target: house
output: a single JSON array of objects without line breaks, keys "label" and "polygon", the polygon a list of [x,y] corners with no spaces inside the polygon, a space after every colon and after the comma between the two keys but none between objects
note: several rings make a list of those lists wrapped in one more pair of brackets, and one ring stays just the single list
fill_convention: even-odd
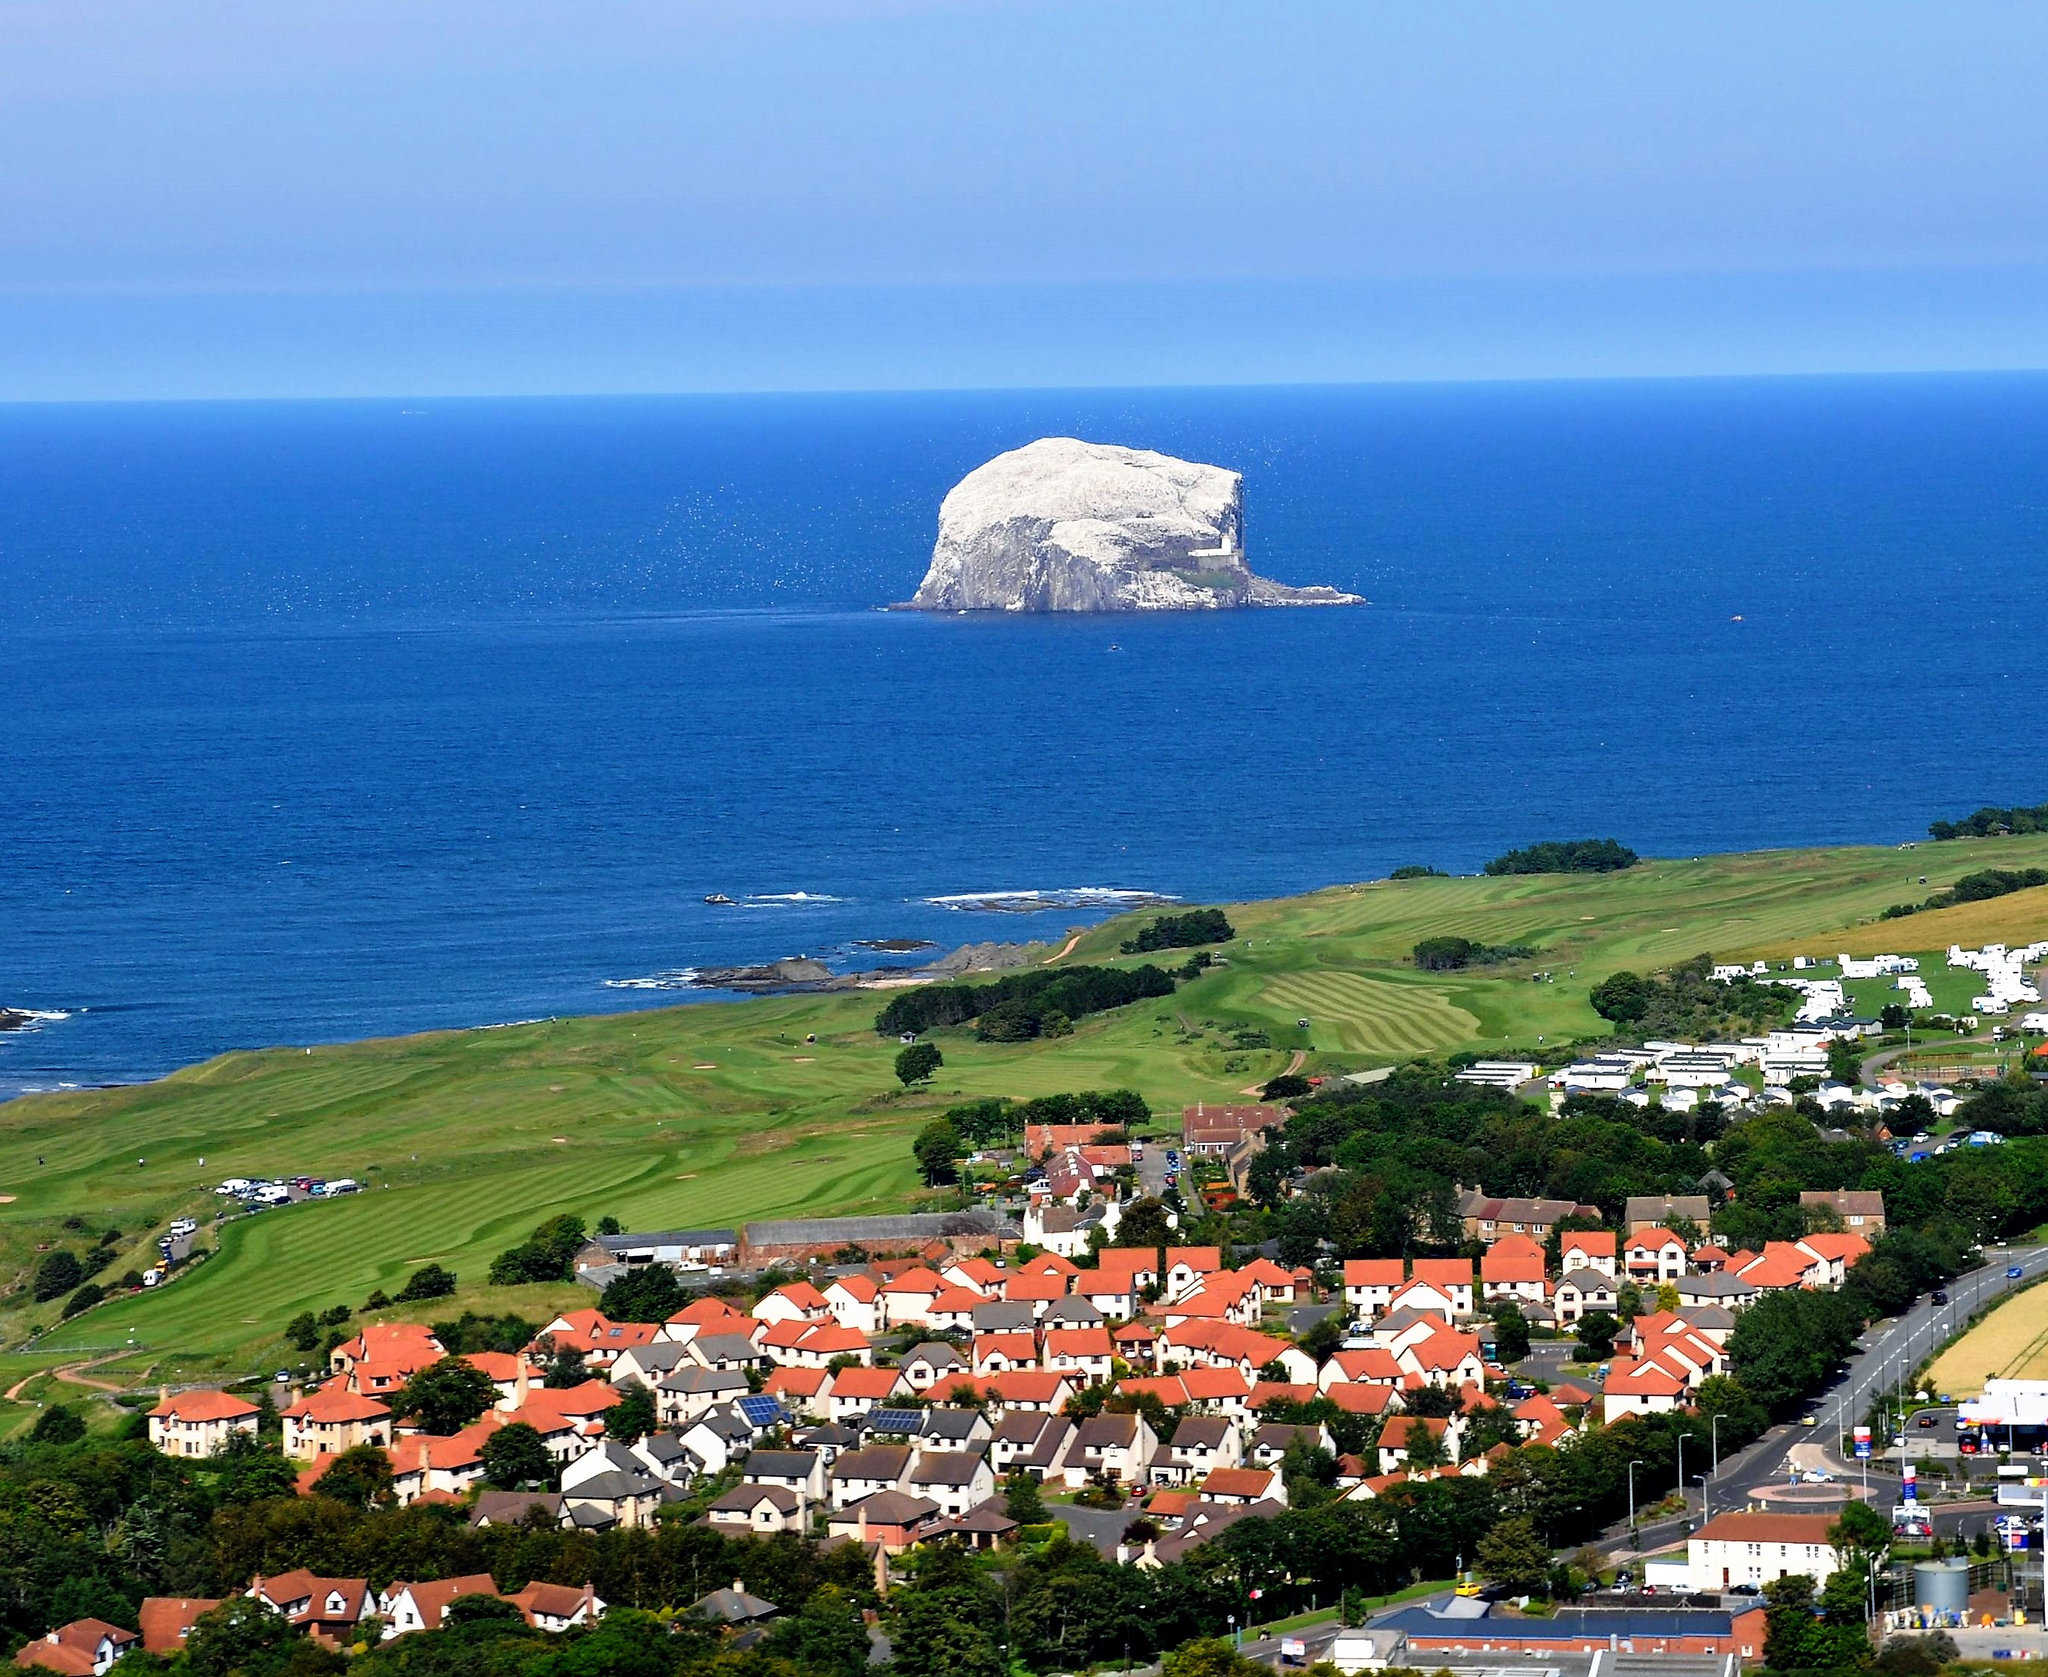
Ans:
[{"label": "house", "polygon": [[1158,1440],[1142,1415],[1102,1413],[1081,1422],[1064,1471],[1069,1488],[1079,1489],[1091,1479],[1128,1485],[1144,1484],[1158,1449]]},{"label": "house", "polygon": [[977,1335],[972,1348],[972,1371],[977,1376],[995,1375],[1017,1369],[1030,1369],[1038,1366],[1039,1350],[1036,1335],[1029,1333],[991,1333]]},{"label": "house", "polygon": [[1425,1436],[1434,1442],[1428,1453],[1440,1454],[1444,1465],[1455,1466],[1458,1460],[1462,1426],[1447,1418],[1403,1416],[1390,1419],[1382,1429],[1377,1447],[1381,1474],[1390,1474],[1407,1469],[1413,1455],[1425,1452],[1422,1442]]},{"label": "house", "polygon": [[751,1450],[754,1440],[753,1427],[738,1413],[735,1403],[728,1402],[709,1409],[680,1432],[679,1441],[702,1465],[705,1473],[714,1475],[724,1471],[733,1459]]},{"label": "house", "polygon": [[232,1434],[257,1435],[259,1406],[221,1390],[187,1391],[173,1396],[165,1393],[147,1418],[149,1442],[166,1455],[189,1457],[207,1457],[222,1449]]},{"label": "house", "polygon": [[1046,1333],[1057,1329],[1092,1328],[1107,1328],[1107,1317],[1088,1299],[1071,1295],[1050,1303],[1039,1321],[1040,1330]]},{"label": "house", "polygon": [[1409,1344],[1395,1354],[1404,1373],[1416,1376],[1422,1383],[1455,1391],[1470,1383],[1483,1382],[1486,1373],[1478,1336],[1460,1333],[1446,1326],[1438,1325],[1428,1335]]},{"label": "house", "polygon": [[1352,1383],[1375,1384],[1390,1387],[1399,1386],[1403,1380],[1403,1372],[1394,1354],[1384,1347],[1370,1346],[1357,1349],[1341,1350],[1332,1354],[1318,1372],[1317,1387],[1326,1396],[1335,1386]]},{"label": "house", "polygon": [[755,1318],[771,1326],[786,1321],[823,1322],[832,1318],[832,1311],[825,1297],[809,1282],[799,1281],[776,1288],[757,1301],[750,1312]]},{"label": "house", "polygon": [[519,1525],[530,1521],[551,1526],[560,1525],[560,1494],[555,1492],[485,1490],[480,1492],[470,1514],[469,1522],[472,1527]]},{"label": "house", "polygon": [[658,1338],[687,1342],[707,1328],[718,1328],[730,1331],[742,1331],[752,1326],[754,1319],[713,1295],[696,1299],[673,1314],[662,1325]]},{"label": "house", "polygon": [[[527,1360],[523,1353],[485,1352],[466,1353],[460,1359],[491,1379],[498,1392],[498,1407],[513,1408],[519,1403],[523,1380],[529,1385],[542,1380],[545,1371]],[[650,1345],[642,1350],[666,1350],[679,1353],[678,1348]]]},{"label": "house", "polygon": [[[750,1388],[745,1375],[736,1371],[709,1369],[693,1362],[659,1381],[655,1389],[657,1415],[663,1426],[680,1427],[694,1421],[716,1405],[746,1394]],[[787,1371],[777,1371],[777,1377]]]},{"label": "house", "polygon": [[1823,1285],[1829,1289],[1839,1287],[1846,1278],[1847,1271],[1871,1251],[1868,1242],[1859,1235],[1845,1232],[1817,1232],[1805,1236],[1794,1245],[1824,1261],[1828,1267],[1827,1279]]},{"label": "house", "polygon": [[395,1384],[402,1385],[411,1374],[438,1361],[446,1354],[443,1345],[426,1325],[407,1322],[375,1322],[366,1324],[356,1337],[338,1343],[329,1354],[330,1368],[349,1375],[366,1366],[395,1376]]},{"label": "house", "polygon": [[950,1285],[932,1269],[920,1266],[896,1276],[883,1284],[881,1291],[888,1326],[915,1324],[930,1326],[929,1313],[934,1302],[950,1289]]},{"label": "house", "polygon": [[861,1364],[872,1364],[874,1351],[865,1336],[852,1329],[826,1322],[806,1325],[787,1324],[771,1330],[771,1334],[800,1328],[800,1337],[783,1348],[778,1360],[785,1366],[825,1369],[833,1362],[845,1359]]},{"label": "house", "polygon": [[842,1509],[880,1491],[899,1489],[910,1466],[912,1450],[901,1446],[878,1446],[845,1452],[838,1456],[831,1468],[830,1500],[833,1509]]},{"label": "house", "polygon": [[868,1336],[881,1335],[887,1328],[886,1307],[879,1285],[869,1277],[856,1275],[835,1279],[823,1292],[832,1319],[840,1326]]},{"label": "house", "polygon": [[1306,1296],[1310,1278],[1307,1272],[1289,1271],[1265,1256],[1258,1256],[1235,1272],[1240,1279],[1256,1286],[1260,1303],[1293,1305],[1299,1296]]},{"label": "house", "polygon": [[1833,1267],[1828,1259],[1798,1243],[1772,1241],[1766,1243],[1763,1252],[1739,1262],[1731,1258],[1730,1270],[1761,1293],[1796,1288],[1827,1289]]},{"label": "house", "polygon": [[1626,1199],[1624,1214],[1626,1233],[1631,1237],[1642,1231],[1669,1225],[1675,1221],[1690,1223],[1703,1238],[1711,1233],[1711,1202],[1706,1195],[1631,1196]]},{"label": "house", "polygon": [[1731,1512],[1718,1515],[1690,1536],[1686,1547],[1691,1589],[1700,1592],[1718,1592],[1742,1585],[1758,1586],[1792,1574],[1804,1574],[1822,1585],[1841,1563],[1827,1535],[1833,1516],[1826,1514]]},{"label": "house", "polygon": [[1550,1304],[1560,1325],[1576,1322],[1591,1312],[1602,1311],[1612,1314],[1618,1309],[1618,1292],[1614,1281],[1606,1271],[1582,1265],[1563,1274],[1554,1287]]},{"label": "house", "polygon": [[395,1583],[378,1595],[378,1615],[385,1620],[384,1638],[388,1640],[401,1635],[441,1629],[448,1608],[457,1598],[467,1595],[498,1595],[494,1579],[488,1572],[422,1583]]},{"label": "house", "polygon": [[1473,1269],[1469,1259],[1415,1259],[1412,1265],[1410,1283],[1422,1283],[1435,1289],[1449,1300],[1454,1314],[1460,1318],[1473,1314]]},{"label": "house", "polygon": [[1603,1390],[1603,1419],[1609,1425],[1626,1415],[1671,1413],[1682,1405],[1688,1385],[1682,1376],[1655,1360],[1640,1359],[1628,1362],[1618,1361],[1613,1364]]},{"label": "house", "polygon": [[1675,1284],[1683,1308],[1714,1306],[1730,1311],[1740,1310],[1758,1296],[1757,1288],[1737,1276],[1720,1273],[1681,1276]]},{"label": "house", "polygon": [[829,1371],[819,1368],[782,1367],[775,1370],[763,1381],[762,1394],[776,1398],[794,1417],[822,1419],[826,1407],[825,1392],[829,1382]]},{"label": "house", "polygon": [[1287,1501],[1286,1483],[1277,1469],[1250,1467],[1219,1467],[1212,1470],[1201,1483],[1200,1492],[1202,1500],[1227,1506],[1243,1506],[1270,1501],[1284,1507]]},{"label": "house", "polygon": [[1075,1278],[1074,1294],[1086,1300],[1108,1320],[1119,1321],[1129,1320],[1137,1311],[1140,1286],[1131,1271],[1104,1268],[1083,1272]]},{"label": "house", "polygon": [[193,1626],[200,1617],[222,1604],[219,1600],[199,1598],[169,1598],[149,1597],[140,1604],[138,1620],[144,1651],[168,1657],[183,1648]]},{"label": "house", "polygon": [[1034,1322],[1041,1318],[1052,1303],[1068,1296],[1069,1280],[1064,1275],[1020,1273],[1009,1278],[1003,1288],[1003,1299],[1010,1303],[1028,1305]]},{"label": "house", "polygon": [[924,1317],[924,1325],[932,1331],[942,1333],[974,1331],[976,1311],[992,1302],[985,1294],[974,1289],[949,1284],[945,1290],[935,1297]]},{"label": "house", "polygon": [[1801,1210],[1825,1212],[1838,1220],[1841,1229],[1869,1241],[1886,1231],[1886,1219],[1883,1196],[1880,1191],[1838,1189],[1834,1191],[1804,1190],[1799,1195]]},{"label": "house", "polygon": [[291,1624],[329,1646],[341,1646],[353,1641],[358,1623],[378,1608],[365,1579],[329,1578],[318,1576],[303,1568],[266,1578],[258,1574],[246,1594],[280,1612]]},{"label": "house", "polygon": [[687,1348],[692,1361],[705,1368],[720,1371],[763,1372],[770,1366],[771,1358],[752,1333],[708,1330],[700,1332],[688,1341]]},{"label": "house", "polygon": [[1598,1216],[1597,1208],[1559,1199],[1487,1196],[1477,1189],[1458,1187],[1458,1212],[1465,1238],[1486,1243],[1510,1233],[1526,1235],[1540,1244],[1546,1243],[1554,1227],[1568,1216]]},{"label": "house", "polygon": [[1222,1269],[1222,1255],[1219,1246],[1199,1247],[1169,1247],[1166,1252],[1167,1271],[1162,1283],[1162,1295],[1169,1300],[1182,1298]]},{"label": "house", "polygon": [[518,1607],[530,1625],[543,1631],[558,1633],[602,1620],[607,1606],[589,1583],[579,1587],[535,1581],[507,1599]]},{"label": "house", "polygon": [[1278,1467],[1288,1450],[1298,1443],[1307,1449],[1335,1453],[1334,1441],[1327,1428],[1320,1424],[1299,1424],[1267,1422],[1255,1429],[1245,1455],[1249,1465],[1260,1467]]},{"label": "house", "polygon": [[562,1504],[566,1521],[581,1529],[596,1531],[653,1526],[656,1513],[670,1493],[661,1482],[643,1471],[606,1471],[562,1487]]},{"label": "house", "polygon": [[949,1391],[953,1382],[970,1378],[972,1371],[953,1346],[941,1341],[922,1343],[903,1356],[898,1365],[902,1382],[914,1392],[925,1393],[937,1388]]},{"label": "house", "polygon": [[689,1606],[685,1613],[689,1618],[708,1622],[723,1629],[739,1629],[760,1624],[779,1613],[777,1605],[747,1592],[741,1580],[735,1579],[729,1588],[715,1589]]},{"label": "house", "polygon": [[926,1411],[919,1439],[923,1449],[979,1452],[985,1449],[993,1431],[987,1417],[976,1409],[965,1407],[937,1407]]},{"label": "house", "polygon": [[1597,1271],[1612,1280],[1617,1278],[1617,1240],[1614,1231],[1605,1229],[1568,1231],[1560,1238],[1560,1263],[1562,1273],[1568,1275],[1576,1269],[1589,1268]]},{"label": "house", "polygon": [[1624,1266],[1630,1278],[1648,1284],[1674,1281],[1686,1273],[1690,1253],[1683,1238],[1671,1230],[1653,1226],[1643,1231],[1631,1234],[1625,1247]]},{"label": "house", "polygon": [[424,1498],[457,1499],[482,1479],[484,1468],[479,1445],[488,1433],[480,1430],[444,1437],[419,1434],[402,1435],[389,1449],[394,1497],[400,1506],[408,1506]]},{"label": "house", "polygon": [[392,1440],[392,1416],[386,1403],[332,1385],[306,1394],[282,1412],[282,1450],[288,1458],[304,1461],[367,1444],[388,1449]]},{"label": "house", "polygon": [[901,1390],[909,1390],[900,1370],[895,1368],[848,1367],[832,1375],[826,1395],[830,1418],[835,1421],[845,1421],[858,1417]]},{"label": "house", "polygon": [[1243,1448],[1237,1427],[1227,1418],[1189,1415],[1179,1423],[1163,1455],[1155,1456],[1151,1470],[1152,1482],[1165,1485],[1185,1485],[1199,1482],[1216,1467],[1236,1467],[1243,1462]]},{"label": "house", "polygon": [[615,1323],[595,1309],[581,1309],[560,1314],[542,1330],[528,1350],[537,1354],[573,1349],[582,1352],[587,1367],[594,1373],[605,1374],[622,1351],[665,1337],[662,1324]]},{"label": "house", "polygon": [[863,1544],[873,1543],[884,1556],[900,1555],[916,1545],[943,1518],[937,1506],[927,1499],[892,1490],[879,1492],[833,1513],[827,1527],[831,1538],[847,1538]]},{"label": "house", "polygon": [[1040,1481],[1061,1472],[1071,1448],[1075,1430],[1073,1422],[1062,1415],[1017,1411],[1006,1414],[994,1430],[988,1446],[992,1469],[1003,1478],[1014,1472],[1023,1472]]},{"label": "house", "polygon": [[759,1534],[804,1530],[807,1505],[794,1493],[779,1486],[743,1483],[714,1498],[706,1511],[706,1518],[713,1526],[740,1527]]},{"label": "house", "polygon": [[1005,1415],[1021,1412],[1058,1413],[1076,1392],[1073,1376],[1059,1371],[1039,1370],[1014,1370],[987,1378],[980,1384],[992,1408]]},{"label": "house", "polygon": [[901,1484],[904,1492],[933,1502],[946,1517],[959,1517],[995,1494],[996,1480],[988,1459],[976,1450],[924,1450],[917,1453]]},{"label": "house", "polygon": [[1483,1296],[1488,1301],[1505,1299],[1534,1304],[1544,1303],[1546,1295],[1546,1259],[1543,1247],[1526,1235],[1510,1234],[1500,1238],[1487,1248],[1482,1258],[1480,1274]]},{"label": "house", "polygon": [[1418,1278],[1408,1281],[1393,1294],[1387,1310],[1376,1320],[1375,1333],[1381,1332],[1392,1318],[1430,1315],[1447,1324],[1460,1314],[1451,1293]]},{"label": "house", "polygon": [[1077,1385],[1084,1387],[1109,1383],[1114,1353],[1110,1335],[1104,1327],[1048,1331],[1043,1338],[1042,1359],[1045,1370],[1073,1374]]},{"label": "house", "polygon": [[1190,1156],[1224,1157],[1244,1142],[1269,1127],[1284,1127],[1290,1115],[1285,1107],[1269,1104],[1237,1105],[1215,1105],[1200,1103],[1183,1109],[1183,1151]]},{"label": "house", "polygon": [[26,1668],[35,1667],[66,1674],[70,1677],[102,1677],[122,1655],[139,1642],[137,1634],[101,1620],[86,1617],[56,1628],[23,1647],[15,1657],[15,1664]]},{"label": "house", "polygon": [[1405,1266],[1401,1258],[1348,1260],[1343,1265],[1344,1298],[1355,1314],[1364,1317],[1378,1316],[1388,1309],[1393,1296],[1406,1282]]}]

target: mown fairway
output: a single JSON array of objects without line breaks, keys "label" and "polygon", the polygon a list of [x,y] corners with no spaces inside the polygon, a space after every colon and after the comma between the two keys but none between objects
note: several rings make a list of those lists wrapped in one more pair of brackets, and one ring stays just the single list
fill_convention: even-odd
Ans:
[{"label": "mown fairway", "polygon": [[[1080,1022],[1073,1036],[1016,1045],[977,1044],[965,1029],[936,1033],[947,1061],[931,1090],[903,1096],[890,1071],[897,1044],[874,1035],[875,993],[800,996],[301,1050],[230,1055],[145,1087],[26,1098],[0,1108],[1,1275],[24,1278],[42,1244],[84,1251],[107,1226],[123,1230],[104,1279],[151,1261],[143,1220],[220,1210],[210,1187],[225,1176],[351,1175],[370,1184],[362,1195],[239,1218],[218,1231],[222,1254],[163,1291],[115,1300],[46,1335],[25,1362],[18,1357],[28,1326],[54,1323],[56,1304],[32,1305],[20,1285],[0,1302],[7,1367],[25,1370],[136,1344],[110,1372],[133,1379],[243,1371],[278,1360],[277,1331],[293,1314],[392,1290],[429,1258],[459,1272],[465,1303],[505,1305],[480,1285],[490,1256],[555,1211],[616,1215],[629,1227],[728,1225],[767,1215],[903,1208],[919,1192],[908,1149],[915,1126],[959,1097],[1134,1086],[1164,1115],[1195,1099],[1224,1100],[1279,1070],[1293,1049],[1312,1049],[1311,1071],[1353,1069],[1461,1047],[1533,1048],[1601,1030],[1585,993],[1619,967],[1650,970],[1699,953],[1939,951],[1953,938],[2023,940],[2041,926],[2048,890],[1858,930],[1888,903],[1919,898],[1976,868],[2048,863],[2048,837],[1919,847],[1769,853],[1661,862],[1610,876],[1429,879],[1338,887],[1299,898],[1234,906],[1229,962],[1164,999]],[[1447,934],[1538,951],[1507,965],[1431,975],[1407,958],[1420,938]],[[1090,931],[1066,962],[1111,960],[1142,914]],[[1243,1031],[1264,1031],[1269,1047],[1242,1047]]]}]

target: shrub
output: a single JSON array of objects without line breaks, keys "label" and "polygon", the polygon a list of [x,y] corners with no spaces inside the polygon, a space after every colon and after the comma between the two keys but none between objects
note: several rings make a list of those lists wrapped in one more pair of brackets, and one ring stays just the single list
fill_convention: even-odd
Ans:
[{"label": "shrub", "polygon": [[1209,908],[1156,918],[1120,946],[1124,954],[1143,953],[1229,941],[1235,936],[1234,929],[1222,910]]},{"label": "shrub", "polygon": [[448,1296],[456,1292],[457,1276],[436,1263],[427,1263],[414,1273],[395,1297],[395,1302],[403,1303],[423,1301]]},{"label": "shrub", "polygon": [[37,1267],[33,1284],[34,1302],[46,1302],[70,1292],[85,1279],[85,1271],[74,1253],[60,1248],[46,1254]]},{"label": "shrub", "polygon": [[1610,838],[1573,841],[1547,841],[1509,852],[1486,863],[1483,871],[1490,876],[1533,874],[1603,873],[1622,870],[1638,864],[1639,855]]},{"label": "shrub", "polygon": [[78,1288],[66,1301],[61,1312],[61,1319],[68,1319],[101,1302],[106,1296],[105,1289],[96,1283],[87,1283]]}]

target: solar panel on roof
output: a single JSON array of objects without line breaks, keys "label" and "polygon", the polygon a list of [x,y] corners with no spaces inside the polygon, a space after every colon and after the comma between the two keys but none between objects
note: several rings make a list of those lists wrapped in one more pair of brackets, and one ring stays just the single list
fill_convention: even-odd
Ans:
[{"label": "solar panel on roof", "polygon": [[755,1394],[736,1399],[735,1403],[741,1414],[755,1427],[766,1427],[789,1420],[787,1413],[776,1399],[763,1395]]},{"label": "solar panel on roof", "polygon": [[920,1431],[924,1423],[923,1412],[914,1410],[869,1410],[866,1420],[869,1431],[912,1433]]}]

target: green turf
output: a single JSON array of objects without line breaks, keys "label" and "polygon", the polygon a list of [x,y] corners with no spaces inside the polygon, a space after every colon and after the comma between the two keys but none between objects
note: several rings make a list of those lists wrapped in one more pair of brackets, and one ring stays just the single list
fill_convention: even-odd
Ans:
[{"label": "green turf", "polygon": [[[1309,1071],[1363,1068],[1439,1050],[1553,1044],[1603,1028],[1585,1000],[1591,983],[1623,966],[1645,971],[1705,951],[1724,957],[1810,939],[1816,954],[1911,891],[1922,870],[1941,884],[1975,867],[2048,863],[2048,836],[1929,847],[1786,852],[1658,862],[1614,876],[1433,879],[1359,885],[1228,909],[1240,933],[1218,968],[1165,999],[1082,1021],[1072,1036],[1021,1045],[976,1044],[967,1030],[936,1033],[947,1062],[930,1090],[903,1096],[890,1071],[897,1044],[873,1033],[874,993],[787,997],[318,1048],[229,1055],[148,1086],[28,1097],[0,1108],[1,1277],[21,1277],[52,1241],[81,1250],[109,1225],[123,1230],[108,1276],[151,1262],[149,1223],[222,1209],[210,1186],[226,1175],[347,1174],[372,1184],[361,1196],[270,1211],[201,1232],[221,1253],[171,1286],[109,1303],[60,1328],[18,1288],[0,1300],[0,1348],[17,1353],[31,1324],[48,1329],[29,1357],[0,1364],[25,1370],[136,1347],[105,1372],[132,1381],[246,1372],[288,1361],[276,1336],[291,1315],[392,1290],[428,1258],[463,1276],[462,1304],[506,1304],[481,1284],[490,1256],[555,1211],[616,1215],[629,1227],[729,1225],[764,1216],[903,1208],[919,1192],[907,1144],[916,1127],[955,1098],[1131,1085],[1170,1118],[1184,1102],[1233,1098],[1310,1049]],[[1417,940],[1438,933],[1538,948],[1535,959],[1459,973],[1419,974],[1406,960]],[[1067,962],[1112,959],[1143,913],[1089,931]],[[562,1289],[521,1298],[528,1314],[586,1294]],[[1266,1030],[1270,1049],[1237,1049],[1233,1031]]]}]

